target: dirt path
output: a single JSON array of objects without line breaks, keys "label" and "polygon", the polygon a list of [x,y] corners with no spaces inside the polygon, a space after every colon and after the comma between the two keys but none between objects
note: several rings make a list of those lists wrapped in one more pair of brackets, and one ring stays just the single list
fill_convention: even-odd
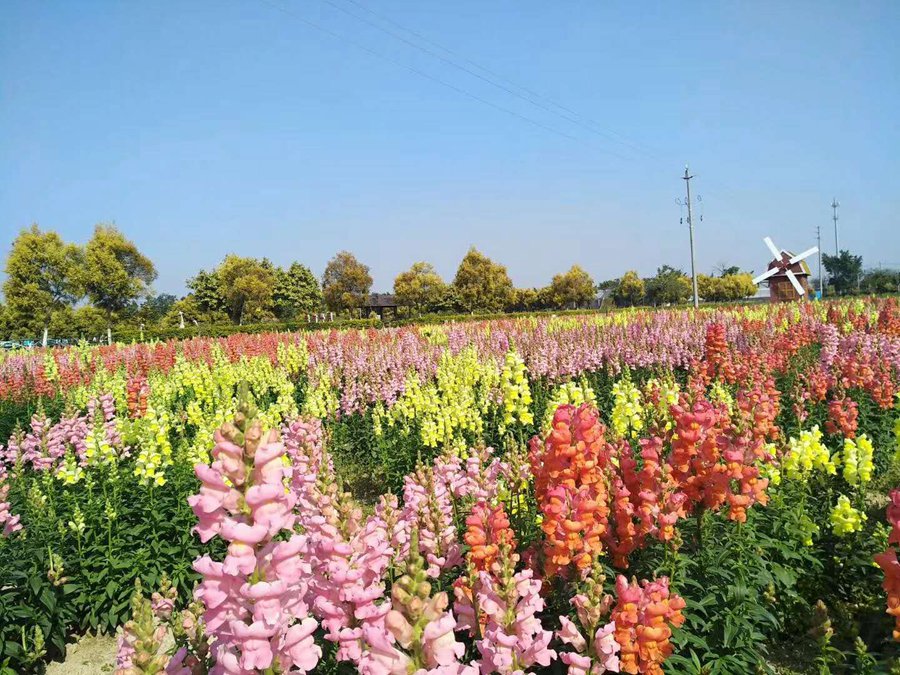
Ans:
[{"label": "dirt path", "polygon": [[97,675],[101,673],[112,673],[115,665],[116,642],[114,637],[108,636],[85,636],[78,642],[68,645],[66,659],[63,663],[56,662],[49,665],[46,671],[47,675]]}]

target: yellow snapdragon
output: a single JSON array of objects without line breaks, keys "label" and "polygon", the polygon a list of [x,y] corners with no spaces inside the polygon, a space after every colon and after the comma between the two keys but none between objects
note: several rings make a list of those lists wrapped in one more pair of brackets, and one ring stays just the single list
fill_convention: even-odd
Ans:
[{"label": "yellow snapdragon", "polygon": [[501,433],[509,426],[518,422],[524,425],[531,424],[534,419],[530,408],[532,397],[528,380],[526,367],[523,359],[513,349],[506,353],[503,367],[500,374],[500,387],[503,403],[503,418],[500,428]]},{"label": "yellow snapdragon", "polygon": [[709,400],[714,403],[719,403],[724,405],[730,415],[732,414],[734,409],[734,399],[728,388],[717,380],[711,385],[709,392]]},{"label": "yellow snapdragon", "polygon": [[873,445],[866,435],[862,433],[856,441],[845,437],[842,453],[838,460],[842,466],[842,474],[845,481],[852,486],[863,485],[871,480],[874,467],[873,460]]},{"label": "yellow snapdragon", "polygon": [[613,431],[617,438],[636,438],[645,425],[643,417],[645,411],[643,406],[641,393],[633,383],[626,371],[625,376],[613,385],[612,390],[614,402],[610,418]]},{"label": "yellow snapdragon", "polygon": [[549,431],[552,425],[552,420],[556,410],[559,406],[568,404],[576,407],[586,403],[596,406],[597,402],[595,393],[586,380],[583,378],[578,381],[570,381],[562,383],[552,391],[541,426],[543,433]]},{"label": "yellow snapdragon", "polygon": [[78,463],[77,459],[73,452],[68,452],[59,466],[56,473],[56,477],[65,485],[74,485],[81,481],[84,477],[84,470]]},{"label": "yellow snapdragon", "polygon": [[806,479],[814,471],[821,471],[832,475],[836,474],[836,466],[822,440],[823,435],[817,425],[808,430],[800,431],[800,438],[790,437],[788,450],[783,459],[782,466],[785,476],[790,479],[797,480]]},{"label": "yellow snapdragon", "polygon": [[798,526],[800,533],[800,538],[801,542],[804,546],[811,547],[813,544],[813,536],[819,534],[820,528],[804,513],[801,517]]},{"label": "yellow snapdragon", "polygon": [[147,413],[140,421],[142,427],[138,443],[140,450],[137,456],[133,473],[143,485],[155,484],[160,486],[166,484],[165,471],[173,462],[173,455],[168,433],[170,427],[168,414],[164,411],[158,412],[153,408],[148,406]]},{"label": "yellow snapdragon", "polygon": [[841,494],[836,505],[832,510],[829,517],[834,533],[838,536],[843,536],[861,530],[863,522],[867,519],[865,514],[853,508],[847,496]]},{"label": "yellow snapdragon", "polygon": [[303,413],[322,419],[327,419],[335,415],[339,407],[339,403],[336,390],[332,383],[328,369],[325,364],[318,364],[316,371],[317,383],[307,394],[303,407]]},{"label": "yellow snapdragon", "polygon": [[649,409],[650,414],[660,429],[665,430],[671,430],[675,424],[670,410],[671,406],[679,403],[680,387],[676,381],[670,375],[663,378],[650,378],[646,383],[644,389],[644,400],[656,399],[658,394],[658,402]]},{"label": "yellow snapdragon", "polygon": [[377,406],[373,409],[374,429],[381,430],[385,425],[392,427],[398,425],[402,433],[409,434],[416,425],[422,442],[426,447],[459,446],[465,432],[476,437],[483,433],[485,416],[497,406],[501,375],[497,365],[492,362],[481,363],[475,347],[467,347],[454,356],[448,350],[441,354],[435,378],[424,384],[416,372],[410,372],[405,383],[404,391],[388,409]]}]

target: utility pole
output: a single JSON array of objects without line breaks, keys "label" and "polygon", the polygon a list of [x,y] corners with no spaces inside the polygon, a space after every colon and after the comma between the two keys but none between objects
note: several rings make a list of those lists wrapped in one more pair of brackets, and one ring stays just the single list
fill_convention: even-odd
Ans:
[{"label": "utility pole", "polygon": [[820,299],[824,298],[822,270],[822,261],[821,238],[821,226],[817,224],[817,245],[819,250],[818,253],[818,270],[819,292]]},{"label": "utility pole", "polygon": [[840,205],[834,197],[831,206],[833,210],[834,233],[835,239],[835,255],[838,256],[839,254],[838,227],[838,222],[837,209]]},{"label": "utility pole", "polygon": [[695,265],[694,242],[694,227],[692,215],[692,206],[690,188],[690,179],[694,177],[689,174],[688,166],[686,165],[683,178],[686,182],[686,197],[688,213],[688,220],[690,236],[691,271],[693,292],[693,304],[695,309],[699,307],[698,286]]}]

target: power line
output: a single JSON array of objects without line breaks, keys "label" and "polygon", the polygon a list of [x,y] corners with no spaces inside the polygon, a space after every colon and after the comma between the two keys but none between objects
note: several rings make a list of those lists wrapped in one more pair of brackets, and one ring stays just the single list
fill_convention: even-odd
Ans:
[{"label": "power line", "polygon": [[[600,135],[610,141],[624,145],[636,150],[654,154],[647,149],[633,143],[610,131],[600,128],[599,124],[582,116],[578,113],[506,78],[449,49],[419,33],[352,0],[347,1],[388,23],[445,52],[470,64],[492,76],[487,77],[457,62],[349,10],[334,0],[320,0],[325,4],[329,5],[350,16],[424,53],[497,88],[546,112],[553,114],[594,134]],[[612,153],[622,159],[628,159],[617,153]],[[545,105],[542,101],[546,101],[550,105]],[[524,94],[514,89],[522,90]]]},{"label": "power line", "polygon": [[[550,133],[581,143],[583,139],[496,103],[456,85],[372,48],[362,43],[316,23],[285,7],[275,0],[259,0],[262,2],[308,26],[327,35],[336,41],[348,44],[376,58],[394,65],[418,76],[445,87],[470,99],[502,112]],[[604,152],[626,160],[635,158],[628,158],[608,148],[599,148]],[[338,6],[342,11],[382,30],[384,29]],[[352,0],[346,0],[376,16],[382,16]],[[399,23],[386,18],[384,20],[418,36],[417,32],[402,27]],[[713,179],[708,181],[717,184],[727,192],[732,192],[729,188],[718,180]],[[433,53],[399,36],[394,36],[413,46],[429,53]],[[427,41],[450,53],[448,49],[423,36],[419,38]],[[559,104],[549,101],[552,105],[577,115],[577,113]],[[466,61],[487,72],[494,72],[470,60]],[[594,133],[610,137],[614,132],[596,131]],[[523,87],[518,87],[539,98],[545,98]],[[635,147],[640,147],[623,139],[618,142]],[[520,98],[523,98],[502,85],[501,88]],[[332,0],[321,0],[328,4],[337,7]],[[657,154],[654,159],[663,160]],[[461,68],[467,72],[471,72],[471,69]],[[446,60],[435,54],[435,58]],[[589,120],[593,125],[598,123]],[[511,82],[513,86],[520,86]],[[546,110],[545,106],[539,106]],[[653,152],[645,149],[645,152]]]},{"label": "power line", "polygon": [[395,65],[424,78],[448,88],[471,99],[491,107],[547,131],[574,141],[581,141],[578,137],[559,130],[498,104],[492,102],[444,80],[373,49],[359,42],[346,37],[321,25],[317,24],[271,0],[259,0],[262,2],[294,18],[304,24],[328,35],[334,39],[351,45],[377,58]]}]

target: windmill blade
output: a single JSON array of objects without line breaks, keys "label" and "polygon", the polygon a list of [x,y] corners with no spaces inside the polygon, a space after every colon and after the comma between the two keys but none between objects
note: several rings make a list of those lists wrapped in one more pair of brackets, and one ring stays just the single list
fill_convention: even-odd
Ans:
[{"label": "windmill blade", "polygon": [[786,271],[786,275],[791,282],[797,292],[801,296],[805,294],[805,291],[792,271],[788,269]]},{"label": "windmill blade", "polygon": [[777,267],[771,269],[759,276],[753,279],[753,283],[758,284],[779,272],[779,268]]},{"label": "windmill blade", "polygon": [[782,256],[781,252],[777,248],[770,237],[766,236],[763,241],[769,249],[773,255],[776,260],[781,260]]},{"label": "windmill blade", "polygon": [[789,262],[790,264],[794,264],[819,251],[818,246],[815,246],[799,254],[792,257]]}]

